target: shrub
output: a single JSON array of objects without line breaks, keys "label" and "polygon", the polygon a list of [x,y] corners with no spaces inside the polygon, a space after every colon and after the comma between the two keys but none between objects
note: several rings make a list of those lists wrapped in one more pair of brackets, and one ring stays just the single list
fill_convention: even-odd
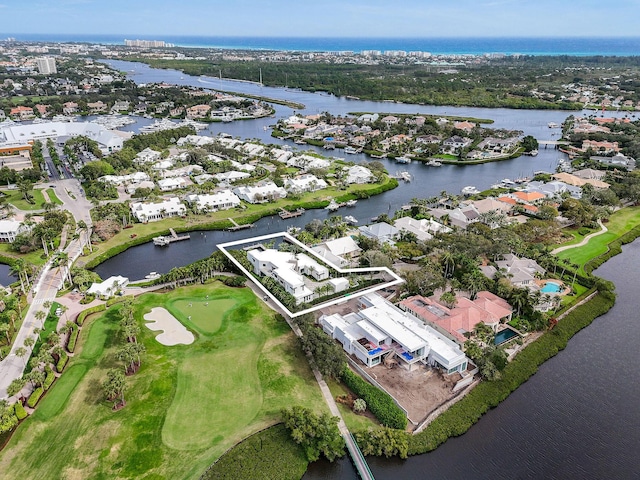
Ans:
[{"label": "shrub", "polygon": [[134,299],[133,295],[128,295],[124,296],[118,296],[111,298],[106,301],[106,307],[109,307],[116,304],[124,302],[128,300],[132,300]]},{"label": "shrub", "polygon": [[72,353],[74,352],[79,332],[79,328],[75,327],[71,330],[67,344],[67,350]]},{"label": "shrub", "polygon": [[55,373],[52,371],[48,371],[47,375],[43,384],[43,387],[46,392],[49,388],[50,388],[53,383],[55,379]]},{"label": "shrub", "polygon": [[44,393],[44,389],[41,387],[37,387],[39,388],[35,389],[28,399],[27,404],[30,408],[34,408]]},{"label": "shrub", "polygon": [[62,373],[62,372],[66,365],[68,361],[68,356],[66,352],[62,352],[62,353],[56,365],[56,369],[58,373]]},{"label": "shrub", "polygon": [[247,279],[243,276],[232,276],[230,277],[225,277],[223,281],[223,282],[226,286],[233,287],[243,287]]},{"label": "shrub", "polygon": [[23,403],[17,402],[14,404],[14,408],[15,414],[18,419],[18,420],[22,420],[28,416],[28,415],[22,404]]},{"label": "shrub", "polygon": [[342,379],[347,387],[359,397],[365,400],[367,407],[376,417],[381,424],[388,427],[402,430],[406,429],[407,423],[407,419],[403,410],[398,407],[394,401],[389,395],[373,385],[369,383],[353,372],[349,368],[345,368],[342,375]]},{"label": "shrub", "polygon": [[80,326],[82,326],[88,315],[106,310],[106,308],[105,304],[101,304],[87,309],[82,311],[78,316],[76,319],[76,323]]}]

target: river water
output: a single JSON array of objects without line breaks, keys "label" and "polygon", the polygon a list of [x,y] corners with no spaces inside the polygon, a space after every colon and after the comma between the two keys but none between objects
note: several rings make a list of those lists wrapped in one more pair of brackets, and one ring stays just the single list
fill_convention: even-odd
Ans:
[{"label": "river water", "polygon": [[[619,298],[614,308],[572,339],[567,348],[542,366],[538,372],[498,407],[487,414],[463,436],[450,440],[434,452],[405,460],[370,458],[370,464],[376,479],[535,479],[544,478],[571,479],[640,478],[636,451],[640,446],[640,411],[637,400],[640,396],[640,386],[632,367],[639,363],[640,330],[636,326],[640,302],[637,292],[635,273],[640,264],[640,242],[634,242],[595,273],[616,283]],[[130,74],[139,83],[162,82],[208,87],[297,101],[306,104],[305,114],[329,111],[336,115],[354,111],[445,114],[494,119],[496,128],[520,129],[540,140],[553,140],[548,122],[561,123],[570,112],[437,107],[346,100],[327,95],[292,91],[239,82],[201,79],[170,70],[154,70],[145,65],[110,60],[111,65]],[[400,166],[414,175],[414,181],[338,213],[355,215],[362,224],[379,213],[392,212],[412,198],[432,196],[444,190],[456,193],[468,183],[483,189],[501,179],[529,175],[533,170],[554,169],[560,156],[557,151],[542,149],[538,158],[522,157],[509,161],[464,167],[445,166],[437,168],[416,164]],[[314,218],[326,219],[327,211],[310,211],[301,217],[284,221],[277,217],[261,219],[254,229],[238,232],[193,232],[190,241],[176,243],[165,249],[148,244],[132,248],[100,265],[96,270],[102,277],[117,274],[138,278],[151,271],[165,272],[174,266],[184,265],[211,254],[216,243],[283,230],[291,225],[301,226]],[[276,122],[271,119],[211,125],[208,131],[215,134],[222,131],[244,138],[257,138],[268,143],[283,143],[270,137],[263,127]],[[304,480],[356,480],[357,476],[348,458],[334,463],[318,462],[311,465]],[[293,111],[289,107],[276,106],[276,117],[289,116]],[[401,168],[386,159],[385,164],[391,174]],[[354,155],[349,160],[365,160],[364,156]]]}]

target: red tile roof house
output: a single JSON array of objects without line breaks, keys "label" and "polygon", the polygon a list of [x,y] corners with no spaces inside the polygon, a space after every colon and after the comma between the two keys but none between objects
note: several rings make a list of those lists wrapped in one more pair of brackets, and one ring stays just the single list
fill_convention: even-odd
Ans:
[{"label": "red tile roof house", "polygon": [[474,328],[481,321],[496,331],[500,322],[508,322],[511,318],[513,310],[505,300],[487,291],[480,291],[473,301],[464,297],[458,297],[456,306],[450,309],[433,297],[413,296],[401,301],[399,305],[401,309],[411,313],[461,345],[467,340],[466,334],[472,333]]},{"label": "red tile roof house", "polygon": [[10,110],[10,116],[20,120],[30,119],[35,116],[32,108],[27,107],[23,106],[18,106]]}]

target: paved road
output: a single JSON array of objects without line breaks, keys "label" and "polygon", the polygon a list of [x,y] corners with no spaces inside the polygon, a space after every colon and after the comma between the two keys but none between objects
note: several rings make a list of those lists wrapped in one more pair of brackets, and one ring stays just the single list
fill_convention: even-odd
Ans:
[{"label": "paved road", "polygon": [[[28,353],[20,359],[15,353],[18,348],[23,347],[26,338],[34,336],[34,328],[42,328],[44,320],[38,320],[35,316],[35,311],[44,310],[43,303],[55,300],[57,292],[62,284],[64,273],[57,267],[51,269],[51,259],[44,267],[40,276],[35,282],[34,288],[28,296],[29,307],[22,325],[16,337],[10,353],[0,364],[0,399],[7,398],[7,388],[13,380],[22,376],[27,361],[32,351],[32,347],[25,347]],[[64,203],[64,208],[72,213],[76,221],[84,220],[88,225],[92,225],[89,211],[92,205],[85,199],[78,181],[73,179],[53,181],[56,186],[56,194]],[[87,239],[85,231],[79,231],[79,238],[71,241],[64,250],[68,255],[71,264],[78,258]],[[74,200],[68,192],[76,197]]]}]

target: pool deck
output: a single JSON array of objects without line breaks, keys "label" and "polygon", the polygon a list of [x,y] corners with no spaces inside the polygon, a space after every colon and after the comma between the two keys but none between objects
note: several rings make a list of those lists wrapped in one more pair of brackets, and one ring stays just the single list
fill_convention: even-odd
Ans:
[{"label": "pool deck", "polygon": [[[566,285],[562,280],[553,279],[548,277],[547,279],[535,280],[537,286],[543,294],[555,295],[564,296],[571,293],[571,288]],[[542,292],[543,287],[544,287],[547,282],[551,282],[559,285],[561,289],[560,291],[556,292]]]}]

